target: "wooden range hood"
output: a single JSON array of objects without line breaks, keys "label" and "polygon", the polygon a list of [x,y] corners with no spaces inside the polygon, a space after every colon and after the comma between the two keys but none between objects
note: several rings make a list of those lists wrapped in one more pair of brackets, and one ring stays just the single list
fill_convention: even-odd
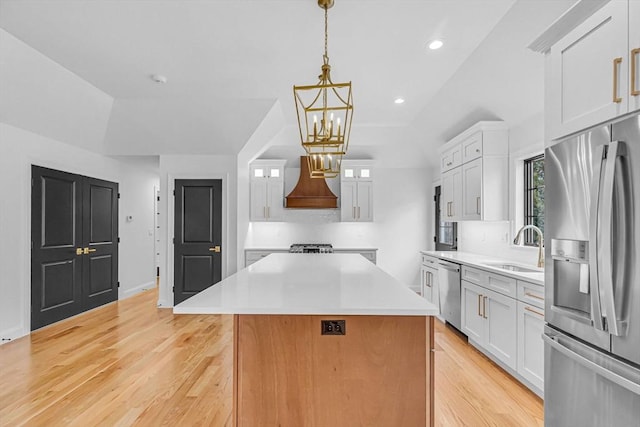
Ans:
[{"label": "wooden range hood", "polygon": [[328,208],[337,208],[337,197],[329,188],[324,178],[311,178],[310,175],[307,156],[300,156],[300,174],[298,182],[295,187],[286,198],[286,208],[313,208],[317,209]]}]

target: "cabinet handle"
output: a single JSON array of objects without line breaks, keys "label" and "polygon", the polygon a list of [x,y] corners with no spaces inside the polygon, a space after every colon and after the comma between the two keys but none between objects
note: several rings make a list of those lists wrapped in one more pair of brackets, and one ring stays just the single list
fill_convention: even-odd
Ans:
[{"label": "cabinet handle", "polygon": [[636,63],[638,60],[638,56],[640,53],[640,48],[636,48],[631,50],[631,54],[630,58],[631,62],[631,92],[630,92],[632,96],[640,96],[640,90],[638,87],[639,83],[637,82],[636,75],[637,66]]},{"label": "cabinet handle", "polygon": [[354,207],[356,206],[352,207],[352,218],[355,219],[356,219],[356,207]]},{"label": "cabinet handle", "polygon": [[480,293],[478,296],[478,316],[482,317],[481,310],[481,304],[482,296]]},{"label": "cabinet handle", "polygon": [[479,147],[478,149],[477,147],[475,150],[476,153],[479,153],[480,151]]},{"label": "cabinet handle", "polygon": [[477,214],[481,214],[480,209],[480,203],[481,197],[477,197],[476,200],[476,212]]},{"label": "cabinet handle", "polygon": [[455,214],[455,209],[454,204],[455,203],[451,202],[451,216],[454,216]]},{"label": "cabinet handle", "polygon": [[525,296],[533,298],[544,301],[544,298],[534,294],[527,292],[525,292]]},{"label": "cabinet handle", "polygon": [[622,62],[622,57],[618,57],[613,60],[613,102],[616,103],[620,103],[622,102],[622,98],[618,96],[618,76],[619,66]]},{"label": "cabinet handle", "polygon": [[357,210],[357,218],[360,219],[361,215],[361,209],[358,205]]},{"label": "cabinet handle", "polygon": [[489,317],[487,316],[486,315],[486,304],[487,296],[484,296],[483,299],[483,318],[487,319]]},{"label": "cabinet handle", "polygon": [[447,162],[446,164],[447,166],[451,166],[452,164],[452,162]]},{"label": "cabinet handle", "polygon": [[270,208],[271,207],[267,206],[267,218],[270,218]]},{"label": "cabinet handle", "polygon": [[525,306],[525,310],[526,310],[533,313],[538,315],[544,318],[544,314],[530,308],[531,307]]},{"label": "cabinet handle", "polygon": [[266,206],[263,206],[263,216],[266,220],[267,219]]}]

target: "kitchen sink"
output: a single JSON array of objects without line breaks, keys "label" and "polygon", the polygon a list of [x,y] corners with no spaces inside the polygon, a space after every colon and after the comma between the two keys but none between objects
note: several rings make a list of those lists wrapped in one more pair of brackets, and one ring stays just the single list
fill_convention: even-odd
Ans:
[{"label": "kitchen sink", "polygon": [[485,265],[496,268],[515,272],[530,273],[540,273],[544,271],[540,268],[526,267],[514,264],[506,263],[484,263]]}]

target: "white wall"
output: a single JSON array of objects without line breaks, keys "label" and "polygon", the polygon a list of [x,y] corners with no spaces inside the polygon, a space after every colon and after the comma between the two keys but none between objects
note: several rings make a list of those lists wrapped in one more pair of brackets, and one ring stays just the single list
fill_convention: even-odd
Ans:
[{"label": "white wall", "polygon": [[[0,196],[2,200],[0,207],[0,296],[0,337],[11,339],[28,334],[30,330],[30,252],[31,230],[31,165],[37,165],[115,182],[119,182],[120,200],[119,230],[121,239],[119,261],[120,297],[128,296],[141,289],[154,284],[155,276],[153,256],[153,237],[147,232],[153,229],[153,188],[158,182],[157,176],[151,172],[138,170],[134,166],[5,124],[0,122]],[[134,215],[134,221],[126,224],[124,217],[128,214]]]},{"label": "white wall", "polygon": [[[419,251],[428,248],[430,223],[433,219],[431,212],[432,198],[430,186],[431,178],[428,169],[394,169],[376,168],[374,172],[374,221],[367,223],[346,223],[336,222],[336,212],[318,210],[287,213],[290,218],[298,217],[297,222],[286,222],[272,223],[256,222],[250,223],[245,244],[249,248],[288,248],[290,244],[298,242],[328,242],[339,248],[353,248],[364,247],[378,248],[377,259],[378,266],[408,286],[419,288]],[[291,170],[287,169],[285,174],[295,174],[300,170],[296,168]]]},{"label": "white wall", "polygon": [[104,153],[103,142],[113,103],[113,98],[23,42],[4,30],[0,28],[0,121],[7,124],[77,146],[97,152]]},{"label": "white wall", "polygon": [[222,196],[223,200],[222,237],[222,278],[234,273],[237,269],[237,190],[236,156],[176,155],[162,155],[160,159],[160,225],[160,245],[161,249],[160,264],[160,284],[158,305],[164,307],[173,307],[173,293],[172,289],[174,281],[173,255],[174,205],[174,197],[175,179],[223,179]]},{"label": "white wall", "polygon": [[535,264],[537,260],[537,248],[518,246],[513,245],[513,240],[518,229],[522,224],[523,207],[520,188],[523,184],[523,170],[518,166],[523,160],[543,151],[544,147],[544,121],[543,112],[533,116],[517,127],[510,130],[509,137],[510,154],[509,159],[509,221],[482,222],[478,221],[462,221],[458,223],[458,250],[507,259],[528,264]]}]

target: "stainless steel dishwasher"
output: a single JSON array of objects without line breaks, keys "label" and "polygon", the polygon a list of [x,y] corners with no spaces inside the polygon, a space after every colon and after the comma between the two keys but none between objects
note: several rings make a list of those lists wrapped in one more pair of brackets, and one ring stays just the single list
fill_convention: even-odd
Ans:
[{"label": "stainless steel dishwasher", "polygon": [[458,264],[440,260],[438,264],[438,270],[440,293],[441,314],[443,318],[457,329],[461,331],[461,292],[460,265]]}]

